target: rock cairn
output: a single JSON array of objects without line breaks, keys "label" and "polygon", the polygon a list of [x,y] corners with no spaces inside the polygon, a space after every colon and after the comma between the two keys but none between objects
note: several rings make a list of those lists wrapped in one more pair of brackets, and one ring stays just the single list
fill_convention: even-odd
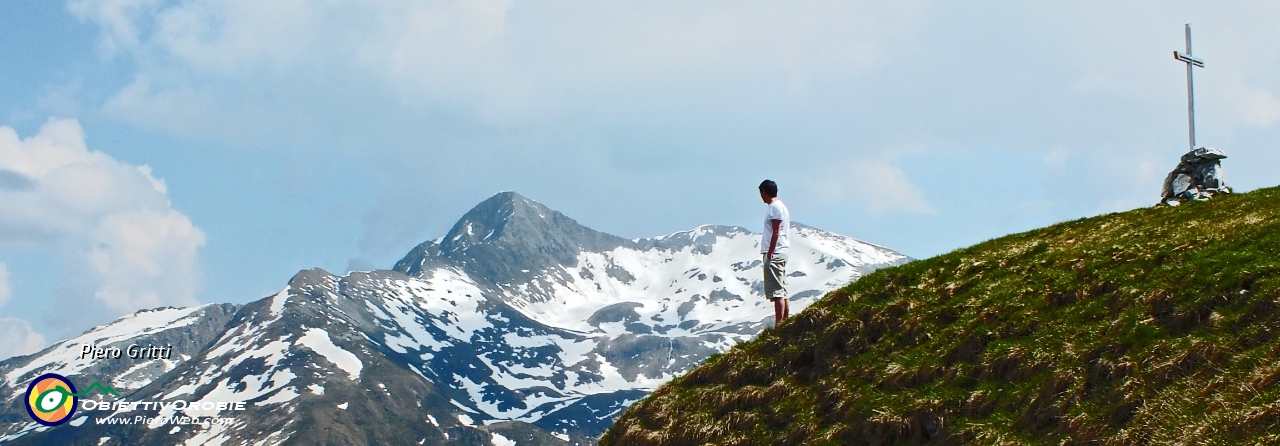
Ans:
[{"label": "rock cairn", "polygon": [[1216,148],[1205,148],[1201,147],[1193,150],[1183,155],[1179,164],[1165,179],[1162,192],[1162,204],[1175,206],[1186,200],[1206,200],[1218,193],[1231,193],[1230,188],[1225,184],[1220,160],[1226,158],[1224,152]]}]

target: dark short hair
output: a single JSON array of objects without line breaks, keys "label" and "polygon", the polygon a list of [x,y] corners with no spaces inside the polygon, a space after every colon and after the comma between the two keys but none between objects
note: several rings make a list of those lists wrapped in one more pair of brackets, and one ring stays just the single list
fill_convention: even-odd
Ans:
[{"label": "dark short hair", "polygon": [[774,197],[778,196],[778,186],[774,181],[766,179],[758,186],[759,190],[764,193],[771,197]]}]

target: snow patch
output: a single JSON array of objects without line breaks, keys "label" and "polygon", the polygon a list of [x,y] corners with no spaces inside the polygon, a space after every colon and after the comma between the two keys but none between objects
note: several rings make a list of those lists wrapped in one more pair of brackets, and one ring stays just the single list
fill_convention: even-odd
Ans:
[{"label": "snow patch", "polygon": [[[191,402],[194,407],[196,403],[213,402],[211,403],[246,401],[258,398],[276,391],[288,385],[296,376],[293,372],[287,369],[279,370],[272,369],[262,375],[245,375],[241,380],[233,382],[230,378],[223,380],[209,392],[197,401]],[[211,417],[216,416],[221,412],[215,408],[210,410],[185,410],[186,414],[198,417]],[[294,390],[287,393],[291,399],[299,394]],[[243,386],[244,390],[238,390]]]},{"label": "snow patch", "polygon": [[500,434],[496,433],[492,433],[491,442],[492,446],[515,446],[516,442]]},{"label": "snow patch", "polygon": [[[210,424],[208,429],[201,430],[197,430],[195,434],[183,443],[186,446],[220,446],[231,440],[229,433],[233,426],[240,425],[240,422],[235,425],[231,424]],[[283,442],[284,438],[278,441]]]},{"label": "snow patch", "polygon": [[362,362],[356,355],[333,344],[327,331],[317,328],[310,328],[298,339],[298,343],[321,355],[347,373],[351,380],[358,380],[363,366]]},{"label": "snow patch", "polygon": [[289,296],[290,287],[286,286],[282,291],[273,296],[270,308],[272,315],[277,316],[282,315],[286,303]]},{"label": "snow patch", "polygon": [[276,404],[288,402],[300,396],[296,388],[292,387],[288,387],[280,390],[280,391],[268,398],[255,404],[257,406],[263,406],[271,404]]},{"label": "snow patch", "polygon": [[[268,370],[273,370],[281,360],[287,356],[291,344],[287,341],[290,335],[286,335],[277,340],[256,348],[249,347],[261,336],[260,334],[247,341],[241,336],[232,337],[227,343],[216,350],[224,350],[216,355],[212,353],[205,358],[212,358],[236,350],[242,352],[221,368],[210,367],[197,378],[178,388],[163,397],[167,399],[186,394],[190,394],[210,382],[216,381],[218,377],[222,376],[233,367],[248,359],[259,358],[264,358],[264,362]],[[246,379],[260,379],[261,377],[246,376]],[[278,382],[278,386],[285,386],[287,382]],[[263,392],[255,397],[267,392]]]}]

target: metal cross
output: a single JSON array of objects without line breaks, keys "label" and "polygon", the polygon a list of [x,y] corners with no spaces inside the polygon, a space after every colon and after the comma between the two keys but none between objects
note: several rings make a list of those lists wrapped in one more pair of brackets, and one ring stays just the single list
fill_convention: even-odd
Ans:
[{"label": "metal cross", "polygon": [[1185,25],[1186,54],[1174,50],[1174,58],[1187,64],[1188,113],[1189,127],[1189,136],[1190,150],[1194,150],[1196,145],[1195,138],[1194,101],[1193,81],[1192,70],[1193,66],[1204,67],[1206,63],[1202,60],[1192,57],[1191,32],[1190,22]]}]

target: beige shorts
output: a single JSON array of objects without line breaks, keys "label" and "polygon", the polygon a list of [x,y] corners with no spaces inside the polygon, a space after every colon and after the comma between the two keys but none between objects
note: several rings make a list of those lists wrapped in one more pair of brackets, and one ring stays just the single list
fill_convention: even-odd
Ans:
[{"label": "beige shorts", "polygon": [[785,288],[786,269],[787,257],[784,255],[775,254],[771,260],[767,259],[763,259],[764,281],[763,287],[765,297],[771,300],[788,297]]}]

